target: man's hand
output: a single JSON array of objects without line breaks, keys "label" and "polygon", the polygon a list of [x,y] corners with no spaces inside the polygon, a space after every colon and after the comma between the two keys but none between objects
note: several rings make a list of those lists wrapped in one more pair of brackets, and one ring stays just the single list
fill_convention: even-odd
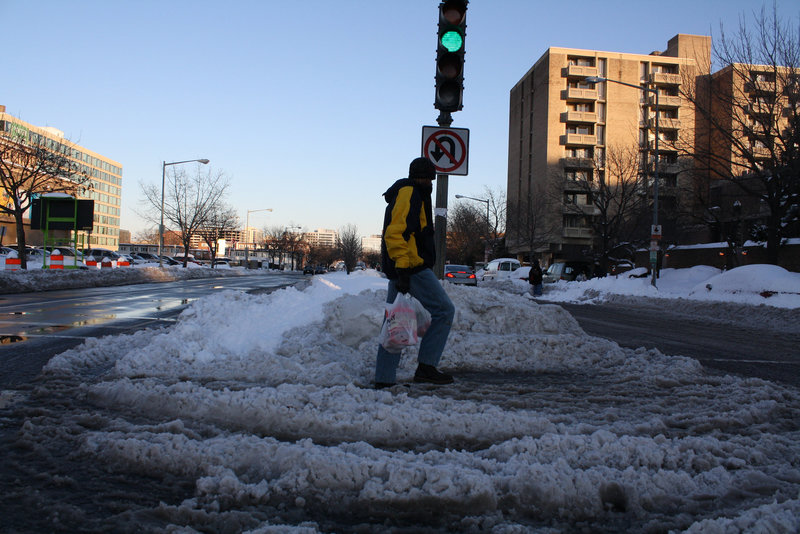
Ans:
[{"label": "man's hand", "polygon": [[398,277],[395,283],[396,289],[401,293],[408,293],[410,289],[410,278],[411,274],[409,269],[397,269]]}]

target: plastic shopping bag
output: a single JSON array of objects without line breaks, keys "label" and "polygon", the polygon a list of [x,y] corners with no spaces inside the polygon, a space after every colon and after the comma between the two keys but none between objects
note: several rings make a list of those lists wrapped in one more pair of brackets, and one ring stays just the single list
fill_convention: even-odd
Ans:
[{"label": "plastic shopping bag", "polygon": [[416,315],[417,327],[417,335],[420,339],[424,336],[431,323],[431,315],[415,297],[409,297],[413,304]]},{"label": "plastic shopping bag", "polygon": [[388,352],[397,353],[401,352],[404,347],[414,345],[418,342],[417,315],[413,302],[413,297],[402,293],[398,293],[395,301],[386,308],[385,317],[378,341]]}]

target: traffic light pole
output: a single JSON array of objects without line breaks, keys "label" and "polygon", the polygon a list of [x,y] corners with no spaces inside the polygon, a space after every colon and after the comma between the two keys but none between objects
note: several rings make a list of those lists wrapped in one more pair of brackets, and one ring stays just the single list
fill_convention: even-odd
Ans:
[{"label": "traffic light pole", "polygon": [[[434,272],[438,279],[442,280],[444,277],[444,267],[446,260],[446,255],[447,203],[448,195],[449,175],[445,174],[437,174],[436,197],[434,223],[435,236],[436,262],[434,266]],[[441,111],[437,120],[439,127],[449,127],[452,123],[452,116],[450,112],[445,111]]]}]

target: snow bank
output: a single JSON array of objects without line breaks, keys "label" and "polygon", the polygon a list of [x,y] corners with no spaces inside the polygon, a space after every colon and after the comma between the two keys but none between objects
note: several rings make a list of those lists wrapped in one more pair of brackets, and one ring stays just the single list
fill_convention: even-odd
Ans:
[{"label": "snow bank", "polygon": [[[109,468],[159,478],[177,477],[195,481],[195,496],[180,503],[162,503],[157,511],[166,526],[193,525],[197,528],[237,528],[259,532],[309,532],[351,529],[359,523],[366,532],[419,527],[460,531],[518,532],[539,529],[573,530],[580,525],[590,529],[723,531],[797,527],[800,486],[799,392],[765,381],[707,374],[696,361],[643,349],[631,350],[585,334],[570,315],[556,305],[539,305],[527,296],[490,289],[445,285],[458,310],[442,366],[458,378],[452,386],[400,385],[381,391],[371,390],[376,344],[385,297],[385,280],[370,271],[316,277],[306,290],[286,289],[265,296],[228,292],[195,302],[179,318],[175,327],[126,337],[127,352],[114,355],[101,351],[102,343],[90,343],[54,358],[45,371],[54,379],[78,378],[88,402],[115,416],[86,426],[81,412],[67,425],[82,454]],[[415,350],[405,352],[397,378],[410,381],[415,365]],[[25,430],[29,442],[45,441],[52,431],[31,423]],[[109,369],[96,379],[88,372],[94,365]]]}]

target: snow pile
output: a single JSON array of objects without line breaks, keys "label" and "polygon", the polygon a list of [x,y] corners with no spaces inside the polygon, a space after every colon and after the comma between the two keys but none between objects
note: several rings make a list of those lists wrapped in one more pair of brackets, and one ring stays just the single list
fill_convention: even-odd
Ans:
[{"label": "snow pile", "polygon": [[199,267],[184,269],[179,266],[161,268],[148,264],[117,268],[74,270],[54,270],[33,268],[29,270],[9,271],[0,270],[0,294],[5,294],[37,291],[94,287],[103,287],[141,283],[160,282],[228,276],[239,276],[261,273],[257,270],[204,268]]},{"label": "snow pile", "polygon": [[[800,308],[800,274],[772,265],[748,265],[725,271],[713,267],[701,265],[686,269],[662,269],[655,288],[645,269],[639,268],[618,275],[573,282],[561,281],[551,284],[544,284],[543,300],[558,302],[597,303],[605,301],[612,295],[621,295],[656,298],[679,298],[698,301],[732,302],[754,305],[765,305],[784,308]],[[481,285],[522,293],[530,290],[527,280],[513,279],[502,282],[490,282]]]},{"label": "snow pile", "polygon": [[[316,277],[306,290],[287,289],[263,296],[229,292],[194,302],[171,328],[115,338],[113,345],[129,347],[124,353],[110,355],[108,339],[91,342],[54,358],[45,370],[54,389],[67,382],[79,383],[91,407],[57,423],[68,429],[59,439],[74,439],[81,453],[109,469],[168,480],[175,477],[195,483],[191,498],[127,512],[124,521],[159,517],[163,528],[265,532],[380,531],[428,527],[435,530],[508,532],[565,530],[702,531],[783,531],[800,529],[800,396],[797,391],[764,381],[709,374],[694,360],[643,349],[624,349],[612,342],[587,336],[564,309],[496,289],[445,285],[458,311],[441,367],[457,376],[452,386],[402,385],[376,392],[370,386],[387,282],[372,271]],[[28,423],[23,430],[32,447],[57,433],[45,424]],[[410,381],[416,362],[413,348],[402,356],[399,381]]]}]

